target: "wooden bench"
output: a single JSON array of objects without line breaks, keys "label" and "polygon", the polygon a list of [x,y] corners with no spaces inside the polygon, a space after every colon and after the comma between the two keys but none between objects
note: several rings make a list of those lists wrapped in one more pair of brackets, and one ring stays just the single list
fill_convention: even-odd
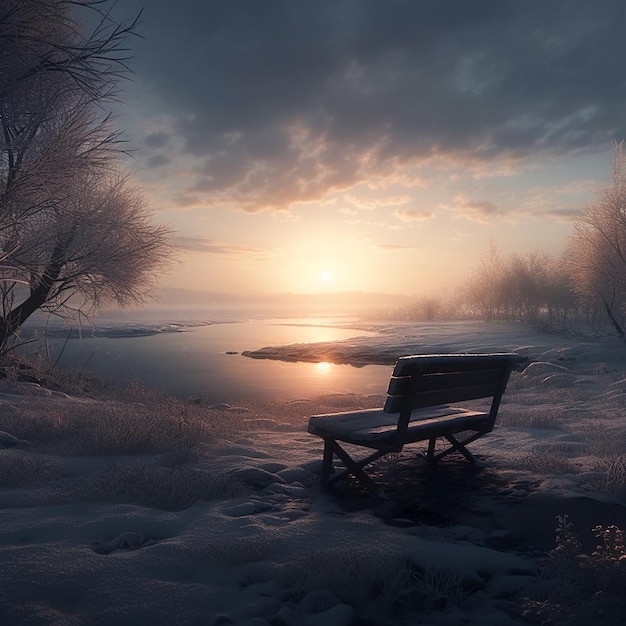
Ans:
[{"label": "wooden bench", "polygon": [[[465,446],[493,429],[500,403],[512,369],[525,359],[513,353],[492,354],[451,354],[408,356],[399,358],[395,365],[388,388],[386,403],[382,409],[364,410],[311,416],[307,432],[322,437],[324,444],[321,484],[325,487],[347,476],[352,476],[373,492],[377,487],[363,468],[387,453],[401,451],[404,445],[428,440],[427,459],[431,464],[452,452],[459,452],[471,463],[475,463],[475,459]],[[354,460],[346,450],[345,444],[374,449],[373,453],[360,460]],[[335,456],[346,466],[342,471],[335,472],[334,465]],[[435,452],[436,439],[447,441],[445,449]],[[457,403],[476,400],[480,406],[460,407]]]}]

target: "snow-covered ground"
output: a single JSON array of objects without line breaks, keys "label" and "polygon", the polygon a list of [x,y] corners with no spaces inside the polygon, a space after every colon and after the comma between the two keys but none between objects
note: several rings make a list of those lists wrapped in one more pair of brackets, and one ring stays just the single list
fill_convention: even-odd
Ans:
[{"label": "snow-covered ground", "polygon": [[[84,422],[103,409],[103,400],[50,391],[31,383],[4,382],[0,388],[0,440],[11,446],[0,451],[0,624],[16,624],[207,624],[327,626],[405,624],[618,624],[625,607],[626,578],[618,563],[617,592],[610,559],[590,559],[586,571],[575,554],[554,553],[556,516],[568,516],[583,544],[574,551],[590,554],[598,542],[591,530],[597,525],[626,527],[626,357],[623,346],[585,342],[508,325],[457,324],[445,332],[423,325],[387,325],[377,338],[267,350],[274,357],[386,363],[405,353],[516,351],[530,359],[527,368],[512,374],[495,431],[471,446],[484,465],[476,472],[462,459],[449,457],[436,468],[424,467],[420,445],[378,462],[371,472],[384,494],[373,498],[348,483],[329,495],[317,487],[323,442],[305,431],[310,414],[381,405],[383,397],[350,395],[307,398],[294,402],[205,407],[194,404],[193,413],[224,424],[192,454],[132,453],[132,447],[107,455],[102,433],[84,432],[98,454],[78,454],[50,444],[50,432],[66,433],[64,423],[79,415]],[[132,405],[129,397],[120,438],[133,438],[133,411],[145,419],[146,407]],[[585,580],[585,574],[610,576],[594,585]],[[6,433],[28,441],[13,442]]]}]

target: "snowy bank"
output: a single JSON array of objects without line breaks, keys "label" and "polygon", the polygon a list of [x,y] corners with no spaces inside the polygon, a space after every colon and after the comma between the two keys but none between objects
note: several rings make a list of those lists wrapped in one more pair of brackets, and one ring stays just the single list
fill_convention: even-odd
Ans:
[{"label": "snowy bank", "polygon": [[[177,624],[304,625],[467,624],[582,623],[613,624],[624,607],[624,588],[589,588],[592,575],[578,577],[579,560],[553,570],[558,554],[545,559],[555,545],[556,516],[568,516],[582,542],[578,552],[592,552],[597,541],[591,530],[595,525],[626,527],[626,462],[626,379],[622,356],[614,347],[524,331],[520,326],[498,332],[485,326],[457,326],[439,342],[434,327],[427,337],[423,326],[402,325],[383,332],[366,350],[390,359],[392,353],[515,350],[533,359],[524,372],[513,372],[495,431],[472,446],[485,466],[473,472],[464,460],[451,458],[436,468],[425,467],[418,447],[381,460],[372,471],[385,496],[373,498],[349,484],[332,494],[319,491],[316,474],[321,466],[321,441],[305,432],[309,414],[381,405],[381,396],[335,395],[284,403],[208,406],[135,398],[107,400],[48,390],[36,385],[3,381],[0,390],[0,430],[17,438],[0,451],[0,612],[5,624]],[[308,347],[309,353],[364,354],[362,341],[346,345]],[[610,559],[595,558],[590,564],[612,572]]]}]

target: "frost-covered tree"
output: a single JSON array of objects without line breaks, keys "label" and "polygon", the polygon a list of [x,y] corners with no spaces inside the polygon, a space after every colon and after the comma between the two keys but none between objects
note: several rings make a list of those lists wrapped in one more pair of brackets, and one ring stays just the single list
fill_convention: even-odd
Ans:
[{"label": "frost-covered tree", "polygon": [[625,334],[622,321],[626,305],[626,159],[623,142],[614,142],[613,167],[613,176],[611,184],[599,191],[595,200],[586,207],[581,215],[574,220],[574,232],[569,241],[568,256],[576,291],[584,302],[599,303],[607,314],[609,320],[619,337],[624,338]]},{"label": "frost-covered tree", "polygon": [[466,299],[471,309],[481,315],[485,320],[490,322],[496,319],[502,304],[503,282],[504,278],[503,269],[503,260],[494,242],[492,241],[487,252],[480,257],[478,263],[465,286]]},{"label": "frost-covered tree", "polygon": [[553,261],[550,256],[539,250],[524,254],[511,254],[503,266],[502,297],[508,312],[508,316],[514,319],[533,322],[538,320],[542,312],[546,309],[548,295],[549,273]]},{"label": "frost-covered tree", "polygon": [[546,307],[547,323],[564,329],[579,319],[582,312],[579,306],[578,299],[573,288],[573,282],[570,265],[562,254],[559,258],[549,260],[545,275],[546,281],[544,288]]},{"label": "frost-covered tree", "polygon": [[[37,308],[65,316],[93,312],[99,305],[116,303],[121,306],[143,302],[171,255],[168,228],[155,224],[139,191],[133,187],[120,165],[121,147],[112,112],[121,78],[127,73],[125,39],[135,28],[118,24],[108,14],[108,3],[101,0],[0,0],[0,350]],[[94,27],[86,30],[80,19],[86,11]]]}]

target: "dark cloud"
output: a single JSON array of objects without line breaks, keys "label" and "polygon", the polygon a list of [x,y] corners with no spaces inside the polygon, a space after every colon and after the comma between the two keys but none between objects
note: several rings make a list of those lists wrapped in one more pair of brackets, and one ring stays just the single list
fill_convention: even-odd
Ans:
[{"label": "dark cloud", "polygon": [[[183,138],[184,151],[195,158],[199,168],[190,191],[235,202],[247,210],[286,206],[293,201],[312,199],[376,176],[387,176],[404,166],[434,157],[475,162],[478,167],[537,154],[562,155],[606,148],[612,137],[626,137],[626,81],[624,77],[626,6],[621,0],[522,2],[518,0],[288,0],[184,1],[152,0],[145,8],[139,32],[146,38],[136,43],[137,76],[152,88],[176,123],[175,132]],[[160,147],[158,134],[145,139],[153,147]]]},{"label": "dark cloud", "polygon": [[161,154],[156,155],[151,157],[147,160],[148,167],[153,168],[161,167],[170,163],[171,159],[165,155]]},{"label": "dark cloud", "polygon": [[143,140],[146,145],[152,148],[161,148],[166,146],[169,142],[171,138],[170,134],[162,132],[157,132],[147,135]]}]

